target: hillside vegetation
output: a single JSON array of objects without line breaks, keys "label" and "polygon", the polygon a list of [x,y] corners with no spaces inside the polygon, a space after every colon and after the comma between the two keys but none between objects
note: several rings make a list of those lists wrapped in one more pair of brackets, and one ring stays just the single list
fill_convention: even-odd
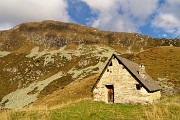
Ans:
[{"label": "hillside vegetation", "polygon": [[108,59],[112,54],[117,52],[109,47],[102,47],[95,45],[82,45],[73,50],[67,48],[69,47],[67,46],[62,47],[57,50],[55,50],[47,51],[49,50],[39,51],[37,46],[30,53],[26,54],[22,53],[23,54],[11,54],[6,56],[1,59],[0,65],[2,66],[0,78],[0,99],[3,99],[0,103],[2,107],[13,108],[20,108],[29,104],[33,102],[38,99],[38,97],[46,96],[47,95],[58,89],[62,89],[65,86],[76,80],[77,81],[99,72],[102,70],[105,64]]},{"label": "hillside vegetation", "polygon": [[[22,108],[30,105],[33,103],[34,107],[40,103],[45,104],[50,107],[71,101],[92,97],[90,90],[96,79],[106,64],[107,60],[113,53],[118,54],[130,54],[131,58],[135,61],[144,63],[147,67],[147,71],[154,79],[159,81],[167,88],[171,87],[173,92],[178,93],[179,79],[179,53],[180,39],[159,39],[135,33],[122,33],[105,31],[81,25],[54,21],[44,21],[40,22],[33,22],[21,24],[9,30],[4,31],[0,31],[0,109],[9,109]],[[163,46],[173,46],[171,47],[161,47]],[[152,66],[154,62],[157,66]],[[46,99],[49,101],[47,105]],[[85,87],[88,89],[84,91]],[[158,63],[164,63],[161,65]],[[173,72],[173,74],[168,74]]]},{"label": "hillside vegetation", "polygon": [[146,70],[151,77],[155,80],[157,80],[160,82],[163,87],[164,92],[169,93],[167,94],[180,93],[180,54],[180,47],[157,47],[145,51],[143,52],[138,53],[134,55],[132,60],[140,64],[144,64],[146,66]]},{"label": "hillside vegetation", "polygon": [[[180,83],[179,78],[180,74],[179,67],[180,69],[179,63],[180,59],[179,54],[176,53],[180,51],[180,47],[156,47],[158,48],[154,48],[129,56],[131,57],[126,57],[140,64],[144,64],[146,66],[146,70],[151,77],[155,80],[159,82],[163,88],[162,91],[163,92],[162,96],[166,95],[177,94],[179,95],[180,91],[179,87]],[[60,106],[63,104],[69,103],[69,101],[75,101],[79,99],[88,99],[86,98],[92,99],[92,94],[91,89],[98,77],[98,74],[96,74],[86,78],[78,82],[74,82],[74,83],[69,85],[62,89],[60,89],[56,91],[51,94],[46,96],[42,99],[37,100],[31,107],[34,108],[41,108],[41,106],[45,106],[48,108]],[[174,58],[169,61],[166,60],[171,56]],[[176,67],[172,67],[172,65],[176,65]],[[171,54],[169,54],[169,51],[171,51]],[[171,76],[172,72],[173,70],[173,75]],[[163,73],[167,73],[170,75],[165,74]],[[175,57],[172,56],[177,56]]]}]

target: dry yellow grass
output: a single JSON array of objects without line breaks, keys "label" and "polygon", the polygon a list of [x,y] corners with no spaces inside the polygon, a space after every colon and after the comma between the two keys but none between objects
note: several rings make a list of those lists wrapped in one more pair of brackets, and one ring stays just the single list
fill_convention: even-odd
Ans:
[{"label": "dry yellow grass", "polygon": [[78,45],[74,44],[70,44],[66,46],[65,50],[76,50],[78,47]]},{"label": "dry yellow grass", "polygon": [[[180,88],[179,90],[180,82],[180,61],[180,56],[179,51],[180,53],[180,47],[157,47],[155,48],[149,49],[143,52],[141,52],[135,55],[133,58],[134,61],[140,64],[144,64],[146,66],[146,70],[149,75],[155,80],[159,80],[164,85],[168,85],[169,87],[173,87],[177,90],[174,92],[180,93]],[[162,86],[165,87],[167,86]]]},{"label": "dry yellow grass", "polygon": [[144,108],[144,112],[147,120],[163,120],[164,119],[164,115],[165,117],[168,113],[169,115],[169,112],[167,106],[163,107],[159,107],[155,105],[152,105],[147,111],[147,108]]},{"label": "dry yellow grass", "polygon": [[51,94],[48,95],[43,98],[40,99],[31,105],[30,107],[41,108],[45,109],[44,108],[44,106],[48,108],[58,106],[56,107],[61,106],[79,101],[79,100],[90,99],[92,98],[92,94],[91,90],[97,79],[99,75],[100,74],[96,74],[92,76],[91,76],[79,81],[76,81],[66,86],[62,89],[59,89]]}]

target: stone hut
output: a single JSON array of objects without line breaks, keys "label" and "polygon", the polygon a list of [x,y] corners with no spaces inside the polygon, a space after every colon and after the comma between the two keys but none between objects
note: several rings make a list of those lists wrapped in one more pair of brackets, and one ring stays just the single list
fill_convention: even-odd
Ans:
[{"label": "stone hut", "polygon": [[161,95],[160,91],[161,87],[161,86],[157,84],[157,82],[152,79],[145,71],[145,66],[143,65],[139,65],[129,60],[113,54],[106,65],[95,84],[93,88],[93,93],[95,102],[96,101],[103,101],[107,103],[141,103],[143,104],[152,103],[157,100],[160,99]]}]

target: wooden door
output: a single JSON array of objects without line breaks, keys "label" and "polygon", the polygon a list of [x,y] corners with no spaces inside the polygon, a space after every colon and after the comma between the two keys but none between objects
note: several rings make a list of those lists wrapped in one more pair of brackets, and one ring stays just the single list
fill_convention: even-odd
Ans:
[{"label": "wooden door", "polygon": [[114,100],[114,90],[113,85],[106,85],[108,92],[108,102],[112,102],[113,104]]}]

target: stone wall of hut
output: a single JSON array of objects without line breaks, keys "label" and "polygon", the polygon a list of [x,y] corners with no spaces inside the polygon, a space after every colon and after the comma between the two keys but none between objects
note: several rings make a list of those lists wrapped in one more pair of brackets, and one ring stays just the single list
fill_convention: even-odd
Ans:
[{"label": "stone wall of hut", "polygon": [[106,87],[106,85],[113,85],[114,89],[114,103],[141,103],[143,104],[152,103],[157,100],[160,99],[161,96],[160,91],[157,91],[152,93],[148,93],[145,88],[141,87],[140,89],[137,89],[137,85],[139,84],[135,79],[123,66],[123,65],[118,62],[116,58],[113,58],[112,60],[112,64],[107,68],[97,85],[95,89],[93,90],[94,100],[108,102],[108,90]]}]

